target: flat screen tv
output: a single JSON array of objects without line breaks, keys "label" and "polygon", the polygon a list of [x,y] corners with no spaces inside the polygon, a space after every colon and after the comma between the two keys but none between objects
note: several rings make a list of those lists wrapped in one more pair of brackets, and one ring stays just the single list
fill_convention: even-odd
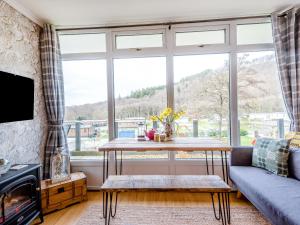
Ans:
[{"label": "flat screen tv", "polygon": [[27,78],[4,72],[0,72],[0,123],[12,122],[17,121],[29,120],[33,119],[34,115],[34,83],[33,79]]}]

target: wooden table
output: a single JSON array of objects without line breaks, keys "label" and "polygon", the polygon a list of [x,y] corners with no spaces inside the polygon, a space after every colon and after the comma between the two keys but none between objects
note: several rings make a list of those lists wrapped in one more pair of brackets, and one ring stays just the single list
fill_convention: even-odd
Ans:
[{"label": "wooden table", "polygon": [[227,152],[231,151],[231,146],[225,144],[218,140],[210,139],[190,138],[175,138],[174,140],[165,142],[143,141],[137,141],[137,139],[131,138],[123,138],[115,139],[109,142],[98,148],[100,152],[101,151],[116,151],[114,150],[121,151],[163,151],[167,150],[168,151],[222,151]]},{"label": "wooden table", "polygon": [[[115,180],[113,183],[109,177],[109,153],[113,151],[115,155],[114,170],[114,174],[121,176],[122,174],[123,162],[122,153],[128,151],[136,151],[140,152],[149,151],[201,151],[205,153],[205,158],[207,173],[207,175],[214,174],[214,153],[219,152],[222,165],[223,184],[227,185],[229,181],[228,174],[227,153],[231,151],[231,146],[223,144],[222,141],[196,138],[177,138],[172,141],[164,142],[142,141],[137,141],[137,139],[116,139],[107,143],[99,148],[99,152],[103,152],[103,168],[102,172],[103,178],[103,185],[101,189],[103,190],[103,215],[106,224],[109,224],[110,218],[115,216],[117,207],[118,192],[116,189],[114,213],[112,209],[113,194],[107,188],[108,182],[112,182],[114,186],[121,182],[121,180],[116,181],[118,178],[112,178]],[[226,202],[227,208],[223,204],[224,214],[226,210],[226,216],[223,224],[230,223],[230,209],[229,194],[225,191],[227,193],[222,199],[223,203]],[[221,207],[219,203],[219,215],[217,215],[214,205],[214,198],[212,194],[212,200],[215,218],[221,220]],[[209,151],[211,154],[211,170],[209,166],[207,154]],[[135,177],[131,178],[130,175],[125,182],[128,182]],[[175,179],[178,176],[173,176],[176,182],[180,181]],[[217,194],[220,192],[213,187]],[[198,182],[197,186],[203,188],[200,184]],[[120,153],[120,157],[118,160],[118,151]],[[170,179],[162,181],[165,182],[170,181]],[[138,182],[135,178],[133,183]],[[186,177],[183,179],[193,178],[191,177]],[[154,182],[150,178],[149,182]],[[154,184],[158,186],[158,181]],[[122,186],[124,190],[129,190]],[[150,188],[154,190],[154,186]],[[183,186],[182,190],[186,190]],[[124,178],[124,175],[119,179]],[[166,186],[163,186],[166,191]],[[183,183],[179,184],[183,185]],[[210,192],[214,193],[214,191]]]}]

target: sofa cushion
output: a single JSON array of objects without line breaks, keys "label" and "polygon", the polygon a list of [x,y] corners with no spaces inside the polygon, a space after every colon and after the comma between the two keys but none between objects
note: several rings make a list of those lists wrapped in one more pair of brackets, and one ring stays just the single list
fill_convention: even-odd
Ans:
[{"label": "sofa cushion", "polygon": [[285,135],[285,139],[290,139],[290,147],[295,148],[299,148],[300,146],[300,132],[290,132]]},{"label": "sofa cushion", "polygon": [[288,174],[288,160],[289,152],[288,147],[289,141],[287,140],[282,139],[278,140],[270,138],[258,138],[254,147],[253,150],[252,165],[256,167],[264,168],[273,173],[282,176],[287,176]]},{"label": "sofa cushion", "polygon": [[289,159],[288,163],[289,169],[289,173],[290,177],[292,177],[298,180],[300,180],[300,149],[298,148],[291,148],[290,151]]},{"label": "sofa cushion", "polygon": [[269,218],[274,225],[300,225],[300,215],[299,211],[300,199],[300,181],[295,179],[278,176],[260,168],[253,167],[231,166],[230,169],[230,177],[239,190],[268,218]]}]

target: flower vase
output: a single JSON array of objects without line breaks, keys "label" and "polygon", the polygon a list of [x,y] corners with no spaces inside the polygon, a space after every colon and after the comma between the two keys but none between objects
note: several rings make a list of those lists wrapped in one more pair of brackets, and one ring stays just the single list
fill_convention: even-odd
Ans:
[{"label": "flower vase", "polygon": [[166,136],[166,141],[170,141],[173,140],[174,128],[173,124],[171,123],[165,123],[164,126],[164,132]]}]

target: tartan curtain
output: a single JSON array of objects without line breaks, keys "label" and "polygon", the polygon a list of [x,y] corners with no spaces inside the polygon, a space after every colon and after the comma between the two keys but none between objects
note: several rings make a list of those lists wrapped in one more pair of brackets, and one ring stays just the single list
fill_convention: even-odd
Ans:
[{"label": "tartan curtain", "polygon": [[282,92],[284,101],[288,115],[291,121],[290,128],[291,131],[300,131],[300,57],[300,27],[299,8],[294,8],[284,13],[284,15],[276,12],[272,14],[273,35],[274,37],[276,57],[279,70],[279,75]]},{"label": "tartan curtain", "polygon": [[64,150],[68,152],[67,138],[65,132],[63,128],[64,114],[64,86],[62,69],[62,65],[59,42],[58,35],[53,25],[46,24],[43,28],[40,41],[42,70],[43,90],[44,93],[46,110],[48,122],[48,130],[47,139],[44,156],[43,175],[44,179],[50,178],[51,162],[51,158],[56,152],[56,147],[64,147]]}]

